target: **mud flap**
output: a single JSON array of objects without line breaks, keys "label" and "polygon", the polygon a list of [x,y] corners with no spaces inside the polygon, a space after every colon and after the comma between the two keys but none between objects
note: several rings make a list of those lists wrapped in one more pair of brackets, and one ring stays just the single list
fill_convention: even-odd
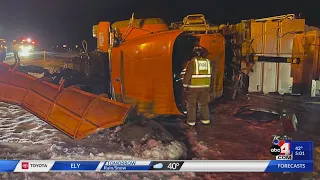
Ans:
[{"label": "mud flap", "polygon": [[99,96],[80,90],[80,88],[75,86],[71,86],[65,89],[61,88],[63,86],[58,86],[26,74],[18,72],[0,64],[0,101],[4,101],[9,103],[21,105],[24,108],[74,139],[81,139],[102,129],[113,127],[124,123],[126,118],[131,110],[130,106],[106,98],[103,94]]}]

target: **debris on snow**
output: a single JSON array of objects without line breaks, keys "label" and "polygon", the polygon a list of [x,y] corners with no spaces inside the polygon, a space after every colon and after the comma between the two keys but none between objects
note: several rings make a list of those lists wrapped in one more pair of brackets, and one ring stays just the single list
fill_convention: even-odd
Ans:
[{"label": "debris on snow", "polygon": [[[0,102],[0,158],[5,159],[32,159],[36,160],[43,159],[66,160],[128,160],[151,159],[184,159],[186,152],[186,148],[183,143],[175,140],[169,132],[156,122],[150,121],[144,126],[132,124],[133,128],[125,126],[119,126],[114,128],[102,130],[101,132],[92,135],[80,141],[74,140],[55,129],[46,123],[18,106]],[[7,179],[70,179],[142,179],[148,177],[148,179],[169,179],[173,176],[176,178],[177,173],[159,174],[134,173],[130,174],[116,173],[27,173],[11,174],[5,173],[0,178]],[[128,132],[135,133],[140,132],[132,136],[127,136]]]},{"label": "debris on snow", "polygon": [[144,158],[145,159],[185,159],[187,149],[185,145],[181,142],[174,140],[173,136],[162,126],[156,122],[152,120],[146,122],[142,125],[136,123],[123,127],[121,131],[119,132],[121,139],[125,139],[128,141],[124,143],[132,147],[133,151],[135,152],[135,156]]},{"label": "debris on snow", "polygon": [[[195,159],[210,159],[209,155],[210,151],[206,144],[202,141],[198,141],[197,138],[197,132],[193,129],[190,128],[186,130],[185,135],[187,136],[189,144],[190,144],[191,148],[191,150],[196,157],[192,158]],[[185,126],[183,123],[182,126]]]},{"label": "debris on snow", "polygon": [[162,143],[153,139],[149,139],[147,143],[148,148],[153,148],[160,145]]}]

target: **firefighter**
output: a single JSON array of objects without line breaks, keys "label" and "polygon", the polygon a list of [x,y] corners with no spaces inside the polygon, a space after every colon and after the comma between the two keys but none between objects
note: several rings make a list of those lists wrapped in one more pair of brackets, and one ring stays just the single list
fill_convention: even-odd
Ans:
[{"label": "firefighter", "polygon": [[288,114],[286,110],[282,110],[282,114],[280,116],[280,122],[282,127],[281,132],[282,135],[286,135],[290,137],[292,137],[293,133],[296,131],[297,131],[297,126],[296,128],[297,122],[296,118],[295,113],[291,118]]},{"label": "firefighter", "polygon": [[211,65],[210,60],[206,59],[203,55],[204,49],[200,46],[196,45],[194,48],[194,51],[197,55],[191,59],[192,60],[188,63],[183,81],[183,85],[187,93],[187,122],[190,126],[194,126],[196,124],[197,104],[200,108],[201,122],[204,124],[210,124],[209,111],[208,103],[210,98],[209,93],[211,82]]},{"label": "firefighter", "polygon": [[19,48],[19,45],[16,40],[13,40],[12,43],[12,48],[15,60],[15,64],[18,64],[16,63],[20,64],[20,60],[18,52]]}]

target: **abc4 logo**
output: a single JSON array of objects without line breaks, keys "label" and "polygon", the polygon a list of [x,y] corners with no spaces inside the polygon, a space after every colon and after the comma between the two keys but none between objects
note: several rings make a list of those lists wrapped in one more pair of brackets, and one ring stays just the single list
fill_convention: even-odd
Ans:
[{"label": "abc4 logo", "polygon": [[277,145],[273,145],[270,149],[270,153],[275,156],[280,155],[290,155],[290,145],[289,143],[285,143],[281,145],[281,147]]},{"label": "abc4 logo", "polygon": [[281,152],[281,148],[277,145],[273,145],[270,149],[270,153],[274,156],[276,156],[280,154]]},{"label": "abc4 logo", "polygon": [[288,142],[283,141],[279,141],[279,142],[274,144],[270,149],[270,153],[275,156],[280,155],[290,155],[290,143]]}]

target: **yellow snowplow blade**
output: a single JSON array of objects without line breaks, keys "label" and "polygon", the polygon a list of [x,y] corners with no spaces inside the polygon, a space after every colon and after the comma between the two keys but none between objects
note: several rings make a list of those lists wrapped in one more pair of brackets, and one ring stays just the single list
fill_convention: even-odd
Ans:
[{"label": "yellow snowplow blade", "polygon": [[64,89],[60,86],[38,79],[30,75],[19,72],[10,68],[5,64],[1,63],[0,66],[0,101],[6,102],[19,105],[50,124],[74,139],[81,139],[102,129],[108,128],[123,124],[131,108],[129,105],[123,104],[106,98],[101,95],[100,96],[83,91],[74,85]]}]

